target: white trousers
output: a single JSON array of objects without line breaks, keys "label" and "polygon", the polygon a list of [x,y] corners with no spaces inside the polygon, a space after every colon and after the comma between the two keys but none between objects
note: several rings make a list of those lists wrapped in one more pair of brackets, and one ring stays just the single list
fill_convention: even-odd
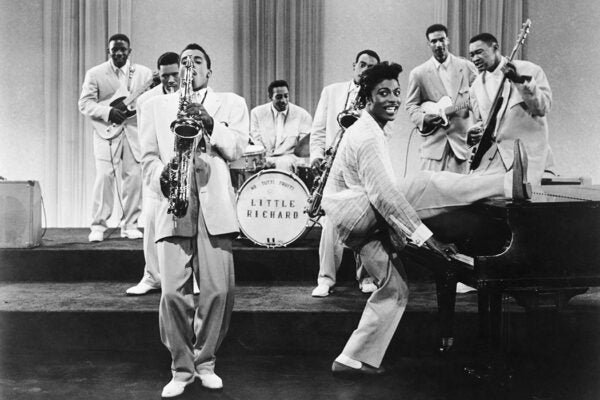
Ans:
[{"label": "white trousers", "polygon": [[[203,216],[200,209],[198,220],[198,236],[193,238],[177,237],[164,238],[157,242],[157,251],[160,269],[162,292],[159,309],[159,323],[161,339],[172,355],[172,374],[175,381],[190,382],[195,372],[214,371],[217,351],[228,330],[234,303],[234,289],[235,283],[231,235],[211,236],[207,232]],[[195,274],[200,291],[197,308],[195,307],[192,280]]]},{"label": "white trousers", "polygon": [[[122,201],[123,211],[123,229],[132,229],[137,228],[137,222],[141,212],[142,189],[141,168],[139,163],[134,157],[126,135],[122,134],[120,140],[115,140],[111,143],[98,137],[94,138],[94,147],[96,174],[93,190],[92,221],[91,230],[104,232],[107,228],[107,222],[113,211],[115,196],[115,185],[116,173],[121,172],[122,183],[119,192]],[[99,156],[103,154],[112,154],[112,160],[108,157]]]}]

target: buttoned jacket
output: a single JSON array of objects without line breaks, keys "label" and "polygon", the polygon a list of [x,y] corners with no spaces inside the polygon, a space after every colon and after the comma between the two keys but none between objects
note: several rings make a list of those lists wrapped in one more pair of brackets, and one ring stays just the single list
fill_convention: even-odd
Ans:
[{"label": "buttoned jacket", "polygon": [[465,108],[461,110],[451,119],[447,127],[441,127],[431,134],[422,136],[423,141],[420,149],[421,157],[441,161],[447,142],[458,159],[465,160],[469,154],[466,141],[466,132],[473,122],[468,110],[469,88],[477,74],[477,70],[473,63],[465,59],[449,54],[448,72],[452,86],[451,93],[447,93],[446,89],[439,75],[435,59],[431,57],[428,61],[414,68],[410,73],[407,91],[406,108],[413,123],[422,131],[425,112],[421,105],[425,102],[437,102],[444,96],[448,96],[452,99],[454,106],[465,102]]},{"label": "buttoned jacket", "polygon": [[187,214],[181,218],[176,218],[167,213],[168,201],[162,194],[160,186],[160,177],[164,167],[174,157],[174,135],[171,130],[170,125],[177,117],[179,102],[179,92],[157,96],[147,100],[142,106],[140,131],[142,148],[142,167],[144,183],[162,200],[156,211],[156,240],[172,236],[190,237],[196,234],[199,206],[202,211],[207,230],[212,235],[217,235],[238,232],[238,225],[235,210],[235,198],[227,162],[240,158],[248,142],[248,133],[249,119],[247,107],[244,98],[232,93],[215,93],[208,87],[203,105],[214,120],[214,127],[206,148],[206,152],[197,151],[192,172],[200,182],[197,188],[194,183]]}]

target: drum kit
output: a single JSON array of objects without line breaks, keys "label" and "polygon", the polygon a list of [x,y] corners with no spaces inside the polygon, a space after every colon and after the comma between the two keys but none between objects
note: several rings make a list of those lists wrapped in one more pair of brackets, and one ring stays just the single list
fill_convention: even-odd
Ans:
[{"label": "drum kit", "polygon": [[237,191],[236,213],[242,237],[248,239],[257,245],[272,248],[287,246],[303,236],[306,232],[311,220],[304,211],[309,195],[308,187],[312,187],[314,176],[309,166],[302,162],[297,167],[298,175],[287,171],[266,168],[266,150],[260,145],[249,145],[240,159],[230,163],[230,171],[233,186]]}]

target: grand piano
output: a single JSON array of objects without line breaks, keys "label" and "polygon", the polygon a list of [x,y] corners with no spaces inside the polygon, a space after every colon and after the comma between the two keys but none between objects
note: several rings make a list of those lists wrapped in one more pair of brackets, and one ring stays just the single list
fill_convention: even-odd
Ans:
[{"label": "grand piano", "polygon": [[544,307],[559,309],[565,305],[571,297],[584,292],[591,286],[600,286],[600,185],[542,185],[534,188],[534,193],[531,199],[525,202],[516,203],[509,200],[488,200],[424,221],[441,240],[456,243],[461,254],[452,261],[448,262],[426,250],[408,247],[405,256],[435,271],[442,342],[441,351],[447,350],[452,343],[453,332],[452,328],[457,280],[477,288],[480,329],[494,343],[500,343],[502,296],[507,294],[515,298],[517,303],[529,310]]}]

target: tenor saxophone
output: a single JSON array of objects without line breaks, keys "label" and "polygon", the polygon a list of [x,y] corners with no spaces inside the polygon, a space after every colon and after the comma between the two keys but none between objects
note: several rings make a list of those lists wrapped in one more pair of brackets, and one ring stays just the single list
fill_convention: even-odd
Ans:
[{"label": "tenor saxophone", "polygon": [[338,114],[337,121],[340,128],[331,147],[326,150],[324,160],[320,168],[321,172],[320,176],[316,178],[311,189],[311,193],[309,197],[304,211],[311,218],[318,218],[325,214],[321,206],[321,202],[324,189],[341,141],[344,134],[347,129],[356,122],[360,115],[358,97],[358,93],[356,97],[349,107]]},{"label": "tenor saxophone", "polygon": [[193,93],[193,61],[187,58],[183,63],[185,67],[182,82],[177,117],[171,124],[170,128],[175,136],[174,145],[175,156],[171,161],[169,165],[169,207],[167,212],[178,218],[185,216],[189,205],[190,179],[192,172],[193,159],[199,136],[203,135],[204,129],[203,123],[193,115],[188,114],[186,110],[191,101],[191,97]]}]

